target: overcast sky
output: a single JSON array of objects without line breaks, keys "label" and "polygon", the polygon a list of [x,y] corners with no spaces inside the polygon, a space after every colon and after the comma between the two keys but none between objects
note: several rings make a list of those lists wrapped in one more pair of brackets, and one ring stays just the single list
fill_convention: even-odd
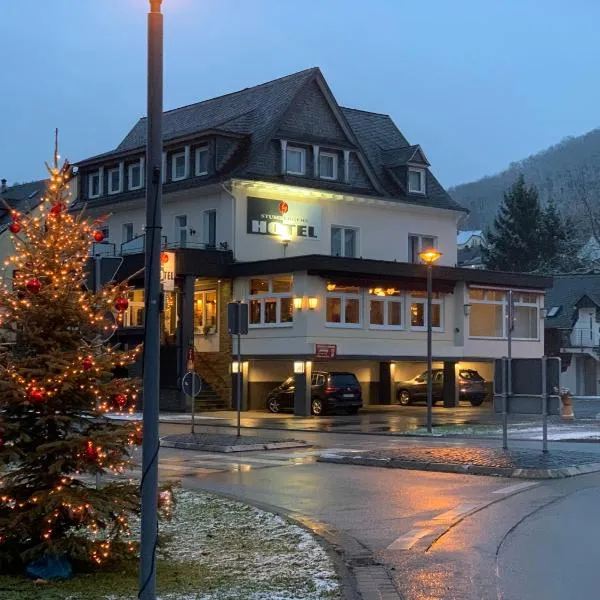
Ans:
[{"label": "overcast sky", "polygon": [[[165,110],[247,87],[312,66],[320,66],[340,105],[390,114],[410,142],[421,144],[442,184],[449,186],[491,174],[570,135],[578,135],[599,126],[600,1],[594,0],[317,0],[164,0],[165,26]],[[11,183],[44,177],[43,161],[51,158],[54,126],[60,129],[62,155],[76,161],[114,148],[146,109],[146,0],[0,0],[0,175]]]}]

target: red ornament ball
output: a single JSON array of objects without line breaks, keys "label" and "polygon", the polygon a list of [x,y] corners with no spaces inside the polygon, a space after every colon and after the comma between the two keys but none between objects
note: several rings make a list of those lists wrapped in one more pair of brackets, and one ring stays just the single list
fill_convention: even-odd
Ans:
[{"label": "red ornament ball", "polygon": [[126,297],[122,296],[118,296],[114,301],[114,305],[117,311],[119,312],[123,312],[127,310],[129,303],[128,299]]},{"label": "red ornament ball", "polygon": [[62,203],[59,202],[54,204],[50,210],[50,214],[55,216],[60,214],[63,211],[64,207]]},{"label": "red ornament ball", "polygon": [[93,233],[93,237],[96,242],[102,242],[104,239],[104,235],[102,231],[98,230]]},{"label": "red ornament ball", "polygon": [[94,460],[98,458],[98,451],[91,440],[88,440],[86,445],[85,454],[87,458]]},{"label": "red ornament ball", "polygon": [[21,230],[21,226],[19,222],[15,220],[10,224],[9,228],[10,232],[14,234],[18,234]]},{"label": "red ornament ball", "polygon": [[39,292],[41,288],[41,283],[39,279],[35,277],[33,277],[26,282],[26,288],[30,293],[35,294],[39,293]]},{"label": "red ornament ball", "polygon": [[82,360],[82,368],[86,371],[90,370],[93,366],[93,362],[91,358],[87,357]]},{"label": "red ornament ball", "polygon": [[113,400],[120,409],[123,409],[125,405],[127,402],[127,398],[124,394],[118,393],[113,396]]},{"label": "red ornament ball", "polygon": [[43,401],[44,397],[44,393],[42,389],[36,388],[32,388],[28,393],[28,398],[31,402],[36,403]]}]

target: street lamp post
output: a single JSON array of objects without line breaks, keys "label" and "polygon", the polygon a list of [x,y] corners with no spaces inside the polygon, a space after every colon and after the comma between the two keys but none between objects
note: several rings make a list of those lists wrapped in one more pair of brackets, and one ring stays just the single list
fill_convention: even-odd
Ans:
[{"label": "street lamp post", "polygon": [[433,391],[432,384],[432,269],[433,265],[443,254],[435,249],[426,249],[419,253],[419,257],[427,266],[427,307],[426,311],[427,331],[427,432],[432,434],[432,408],[433,404],[432,391]]},{"label": "street lamp post", "polygon": [[150,0],[150,11],[148,15],[148,66],[147,112],[146,191],[145,265],[145,318],[143,390],[143,433],[142,456],[141,504],[140,577],[140,589],[138,597],[142,600],[156,600],[156,581],[155,560],[158,530],[157,512],[158,496],[159,407],[160,335],[160,261],[162,218],[162,121],[163,99],[163,16],[161,12],[161,0]]}]

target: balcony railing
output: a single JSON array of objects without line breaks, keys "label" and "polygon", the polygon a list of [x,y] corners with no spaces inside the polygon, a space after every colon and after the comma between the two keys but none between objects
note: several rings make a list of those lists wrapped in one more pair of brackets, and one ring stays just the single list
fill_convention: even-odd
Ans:
[{"label": "balcony railing", "polygon": [[560,331],[562,348],[598,348],[600,345],[600,333],[597,325],[591,329],[588,327],[578,327],[571,329],[565,329]]},{"label": "balcony railing", "polygon": [[[109,242],[93,243],[90,253],[91,256],[107,256],[112,257],[143,253],[145,245],[145,235],[141,234],[128,241],[121,244],[118,250],[116,244]],[[169,242],[167,236],[162,236],[162,241],[161,245],[164,250],[170,250],[187,248],[188,249],[198,249],[218,251],[225,251],[229,250],[229,245],[225,242],[214,245],[204,243],[187,241],[183,242]]]}]

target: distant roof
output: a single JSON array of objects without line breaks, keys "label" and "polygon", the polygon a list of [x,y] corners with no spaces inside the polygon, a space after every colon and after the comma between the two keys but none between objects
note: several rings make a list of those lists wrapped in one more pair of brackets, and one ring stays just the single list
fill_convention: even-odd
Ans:
[{"label": "distant roof", "polygon": [[600,274],[579,274],[577,275],[555,275],[553,287],[548,290],[545,302],[545,306],[550,312],[553,307],[560,307],[553,317],[547,316],[545,323],[545,328],[569,328],[573,326],[576,305],[585,295],[600,308]]},{"label": "distant roof", "polygon": [[[12,208],[24,213],[28,212],[38,205],[45,191],[47,180],[39,180],[15,185],[7,188],[4,192],[0,193],[0,198]],[[4,203],[0,203],[0,229],[10,221],[10,214],[4,205]]]},{"label": "distant roof", "polygon": [[[163,142],[178,139],[204,132],[217,131],[246,138],[243,156],[237,155],[238,163],[229,165],[228,172],[221,172],[222,177],[252,175],[245,172],[255,154],[261,151],[274,134],[295,97],[311,82],[316,81],[331,94],[319,68],[314,67],[252,87],[168,111],[163,114]],[[337,106],[334,97],[330,96],[337,109],[340,123],[347,131],[350,138],[355,137],[377,183],[375,187],[384,190],[388,196],[405,202],[458,211],[468,212],[452,199],[432,174],[428,171],[425,196],[407,194],[389,172],[390,165],[404,164],[412,159],[428,164],[422,149],[417,144],[411,146],[388,115]],[[144,116],[138,121],[114,151],[89,158],[79,164],[100,159],[115,154],[140,150],[145,146],[147,137],[147,120]],[[325,185],[319,180],[317,185]]]},{"label": "distant roof", "polygon": [[458,231],[457,236],[457,244],[460,245],[465,244],[473,237],[483,237],[483,233],[482,230],[466,230],[462,231]]}]

